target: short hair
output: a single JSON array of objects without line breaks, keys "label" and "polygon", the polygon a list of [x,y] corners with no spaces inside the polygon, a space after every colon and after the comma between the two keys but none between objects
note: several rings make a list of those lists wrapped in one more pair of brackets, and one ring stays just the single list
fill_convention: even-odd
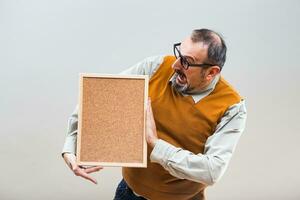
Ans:
[{"label": "short hair", "polygon": [[222,69],[226,60],[226,54],[227,48],[225,42],[221,36],[220,34],[219,34],[214,31],[207,29],[194,29],[191,35],[191,40],[194,42],[203,42],[203,44],[208,46],[207,59],[206,63],[207,62],[218,66]]}]

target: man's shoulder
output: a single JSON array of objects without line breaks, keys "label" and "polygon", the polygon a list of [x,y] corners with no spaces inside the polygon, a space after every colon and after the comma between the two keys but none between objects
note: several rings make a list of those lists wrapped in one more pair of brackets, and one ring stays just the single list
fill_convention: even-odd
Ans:
[{"label": "man's shoulder", "polygon": [[166,56],[167,55],[154,55],[144,58],[142,62],[151,63],[155,63],[153,64],[157,63],[161,64]]},{"label": "man's shoulder", "polygon": [[217,85],[216,88],[217,86],[216,90],[219,91],[223,91],[221,92],[225,95],[231,95],[234,100],[235,98],[235,101],[240,102],[242,98],[239,93],[234,86],[221,75]]}]

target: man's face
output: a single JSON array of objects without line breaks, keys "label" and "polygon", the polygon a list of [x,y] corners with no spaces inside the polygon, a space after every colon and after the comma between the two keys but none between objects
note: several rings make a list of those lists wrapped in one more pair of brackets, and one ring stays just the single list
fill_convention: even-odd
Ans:
[{"label": "man's face", "polygon": [[[172,81],[172,85],[180,92],[185,93],[194,93],[201,90],[206,87],[208,81],[206,78],[206,70],[201,67],[194,67],[190,66],[186,71],[181,64],[179,57],[172,66],[175,71],[174,77]],[[199,64],[204,63],[205,59],[207,56],[207,46],[200,42],[195,44],[188,36],[181,44],[180,49],[181,54],[187,58],[189,63]]]}]

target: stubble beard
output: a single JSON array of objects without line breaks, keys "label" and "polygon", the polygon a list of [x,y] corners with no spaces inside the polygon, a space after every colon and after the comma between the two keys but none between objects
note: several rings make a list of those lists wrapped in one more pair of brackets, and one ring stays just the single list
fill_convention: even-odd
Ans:
[{"label": "stubble beard", "polygon": [[[188,83],[186,83],[183,85],[177,83],[176,80],[179,75],[177,72],[175,72],[171,80],[172,85],[178,92],[186,94],[191,94],[195,93],[195,88],[191,87]],[[200,84],[204,86],[205,86],[205,80],[204,82],[205,75],[205,71],[202,71],[200,75],[200,76],[202,80]]]},{"label": "stubble beard", "polygon": [[179,75],[179,74],[175,72],[173,77],[171,81],[172,85],[178,92],[183,93],[188,93],[189,89],[189,87],[187,83],[186,83],[183,85],[178,84],[176,81],[176,80]]}]

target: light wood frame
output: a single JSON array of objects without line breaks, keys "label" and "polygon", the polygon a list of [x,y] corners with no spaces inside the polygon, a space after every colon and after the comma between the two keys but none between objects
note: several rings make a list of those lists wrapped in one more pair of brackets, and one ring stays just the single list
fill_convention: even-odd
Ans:
[{"label": "light wood frame", "polygon": [[[140,167],[144,168],[147,167],[147,145],[145,133],[146,127],[146,114],[148,98],[148,84],[149,80],[148,75],[118,75],[104,74],[86,73],[82,73],[78,76],[80,76],[79,81],[79,103],[78,120],[77,153],[77,164],[81,166],[96,166],[129,167]],[[142,162],[108,162],[96,161],[98,162],[90,161],[82,161],[81,158],[81,147],[82,149],[81,143],[83,130],[82,129],[83,121],[82,117],[83,107],[83,93],[84,95],[83,86],[83,79],[86,78],[103,78],[107,79],[108,78],[113,80],[118,79],[130,79],[143,80],[144,82],[144,104],[143,123],[142,138],[143,142],[142,143],[142,153],[143,155]]]}]

